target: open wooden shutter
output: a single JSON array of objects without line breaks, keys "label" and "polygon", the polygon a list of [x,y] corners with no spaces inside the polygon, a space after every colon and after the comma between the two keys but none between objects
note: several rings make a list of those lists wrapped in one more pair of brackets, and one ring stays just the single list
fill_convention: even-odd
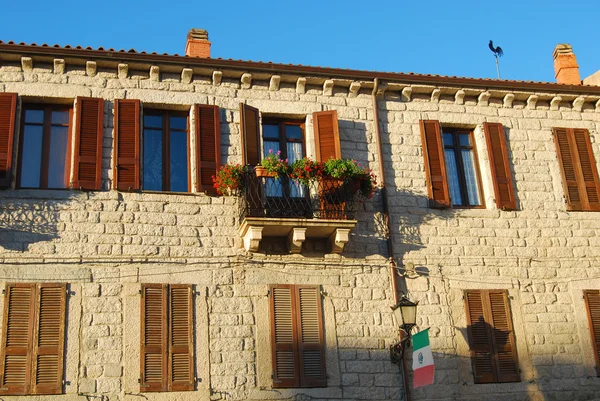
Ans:
[{"label": "open wooden shutter", "polygon": [[13,143],[14,137],[16,113],[17,97],[17,93],[0,93],[0,188],[8,188],[11,183]]},{"label": "open wooden shutter", "polygon": [[141,319],[141,392],[147,392],[166,391],[168,379],[167,370],[167,286],[162,284],[148,284],[142,286]]},{"label": "open wooden shutter", "polygon": [[495,365],[493,357],[490,328],[485,319],[486,312],[485,301],[482,295],[482,291],[465,291],[465,300],[468,332],[474,380],[475,383],[491,383],[495,381],[496,373]]},{"label": "open wooden shutter", "polygon": [[75,148],[74,173],[73,187],[88,190],[101,190],[101,185],[102,151],[103,139],[104,100],[97,98],[78,97],[77,100]]},{"label": "open wooden shutter", "polygon": [[597,366],[597,376],[600,376],[600,290],[588,290],[583,292],[587,309],[593,348]]},{"label": "open wooden shutter", "polygon": [[496,205],[499,209],[508,210],[516,210],[516,199],[509,162],[507,144],[503,125],[499,123],[489,123],[485,122],[484,128],[486,139],[494,188]]},{"label": "open wooden shutter", "polygon": [[7,284],[4,305],[2,347],[2,358],[0,366],[1,382],[0,395],[11,394],[27,394],[30,388],[31,378],[31,368],[32,360],[30,351],[33,340],[33,326],[32,322],[35,315],[35,284]]},{"label": "open wooden shutter", "polygon": [[242,161],[244,165],[250,165],[254,166],[259,164],[261,158],[260,143],[259,138],[260,134],[259,121],[259,112],[256,108],[240,103],[240,114],[241,118],[240,122],[242,145]]},{"label": "open wooden shutter", "polygon": [[193,301],[192,288],[190,285],[170,285],[169,298],[169,381],[169,390],[174,391],[189,391],[194,390],[193,316],[192,312],[193,308],[192,301]]},{"label": "open wooden shutter", "polygon": [[195,120],[196,128],[195,132],[196,152],[197,183],[196,190],[214,192],[212,178],[216,173],[221,164],[220,135],[220,119],[218,106],[200,105],[195,105]]},{"label": "open wooden shutter", "polygon": [[336,109],[331,111],[313,112],[314,135],[315,137],[316,159],[318,161],[324,162],[332,158],[337,159],[341,159],[341,151],[337,113]]},{"label": "open wooden shutter", "polygon": [[115,136],[114,140],[115,156],[114,182],[113,186],[118,190],[125,191],[139,190],[140,186],[140,100],[124,99],[126,100],[116,99],[114,112],[115,116]]},{"label": "open wooden shutter", "polygon": [[580,181],[579,185],[581,193],[585,194],[584,210],[592,210],[596,211],[600,210],[600,182],[596,166],[596,162],[594,156],[588,131],[585,129],[572,129],[572,133],[577,151],[577,154],[580,167]]},{"label": "open wooden shutter", "polygon": [[490,290],[488,293],[490,310],[489,323],[491,329],[498,375],[498,382],[518,382],[520,379],[517,354],[507,292]]},{"label": "open wooden shutter", "polygon": [[300,372],[300,381],[302,387],[326,387],[327,383],[326,372],[322,309],[320,292],[318,286],[296,286],[297,299],[297,303],[299,311],[297,315],[297,325],[298,351]]},{"label": "open wooden shutter", "polygon": [[426,179],[427,179],[430,207],[435,208],[446,208],[451,206],[444,154],[444,150],[439,121],[435,120],[420,120],[420,125],[425,163]]},{"label": "open wooden shutter", "polygon": [[296,342],[295,323],[295,316],[296,306],[294,290],[292,285],[279,285],[271,287],[271,294],[270,298],[271,304],[271,333],[272,353],[273,375],[273,388],[281,388],[298,387],[300,383],[297,350],[295,346]]},{"label": "open wooden shutter", "polygon": [[39,287],[37,298],[38,306],[36,317],[36,326],[34,330],[33,359],[33,394],[62,394],[63,362],[65,335],[66,295],[66,284],[44,284]]}]

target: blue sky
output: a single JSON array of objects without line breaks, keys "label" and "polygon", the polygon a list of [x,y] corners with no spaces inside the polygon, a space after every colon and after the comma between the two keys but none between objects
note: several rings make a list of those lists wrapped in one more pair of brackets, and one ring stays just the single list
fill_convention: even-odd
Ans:
[{"label": "blue sky", "polygon": [[1,6],[0,40],[21,42],[131,49],[183,54],[187,31],[193,27],[208,29],[214,57],[336,67],[342,68],[495,78],[496,74],[494,57],[487,45],[490,39],[503,48],[506,55],[499,60],[503,79],[554,81],[552,52],[556,43],[570,43],[576,52],[582,79],[600,69],[600,55],[597,31],[600,0],[560,1],[555,0],[487,1],[466,0],[376,1],[337,0],[273,1],[164,1],[146,0],[142,2],[105,0],[99,1],[37,1],[7,2]]}]

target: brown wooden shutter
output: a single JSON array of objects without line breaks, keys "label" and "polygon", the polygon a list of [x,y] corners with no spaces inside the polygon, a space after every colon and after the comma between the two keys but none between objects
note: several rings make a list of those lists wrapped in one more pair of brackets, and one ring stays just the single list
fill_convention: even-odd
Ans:
[{"label": "brown wooden shutter", "polygon": [[191,285],[170,285],[169,306],[170,311],[169,322],[170,329],[169,344],[169,390],[174,391],[189,391],[194,390],[193,316],[193,294]]},{"label": "brown wooden shutter", "polygon": [[141,320],[141,392],[166,391],[168,379],[167,370],[167,296],[167,286],[160,284],[148,284],[142,286]]},{"label": "brown wooden shutter", "polygon": [[77,100],[75,148],[74,173],[73,187],[88,190],[101,190],[101,185],[102,151],[103,143],[104,100],[97,98],[78,97]]},{"label": "brown wooden shutter", "polygon": [[66,292],[66,284],[44,284],[39,287],[37,298],[38,306],[36,317],[36,326],[34,330],[33,357],[33,394],[62,394],[63,363],[65,336]]},{"label": "brown wooden shutter", "polygon": [[33,326],[31,322],[35,314],[35,284],[7,284],[4,306],[2,346],[2,358],[0,367],[1,383],[0,394],[27,394],[30,390],[32,363],[30,350],[33,342]]},{"label": "brown wooden shutter", "polygon": [[313,113],[314,134],[315,138],[316,158],[317,161],[325,162],[330,159],[341,159],[341,149],[339,133],[337,110],[332,110]]},{"label": "brown wooden shutter", "polygon": [[421,120],[420,125],[423,147],[423,151],[425,163],[426,179],[427,179],[430,207],[435,208],[446,208],[451,206],[446,170],[444,154],[444,148],[439,121],[435,120]]},{"label": "brown wooden shutter", "polygon": [[221,164],[220,135],[220,119],[218,106],[200,105],[196,105],[195,110],[196,132],[195,131],[196,151],[197,185],[195,190],[214,192],[212,178]]},{"label": "brown wooden shutter", "polygon": [[273,375],[273,388],[299,387],[299,374],[297,350],[295,346],[297,341],[296,337],[295,328],[296,305],[293,287],[292,285],[280,285],[271,287],[271,331],[272,353]]},{"label": "brown wooden shutter", "polygon": [[579,211],[600,210],[600,183],[588,131],[584,129],[558,128],[554,128],[553,132],[557,149],[558,158],[560,163],[567,206],[567,210]]},{"label": "brown wooden shutter", "polygon": [[597,366],[597,376],[600,376],[600,290],[586,290],[584,294],[587,310],[594,353]]},{"label": "brown wooden shutter", "polygon": [[0,188],[7,188],[11,185],[12,171],[12,161],[13,145],[15,126],[16,113],[17,97],[17,93],[0,93]]},{"label": "brown wooden shutter", "polygon": [[467,318],[467,323],[474,379],[474,383],[490,383],[495,381],[496,371],[493,361],[493,354],[490,329],[485,320],[484,300],[481,291],[466,291],[465,295]]},{"label": "brown wooden shutter", "polygon": [[296,317],[297,319],[297,325],[298,351],[300,372],[300,379],[302,387],[327,387],[326,372],[322,308],[319,288],[315,286],[297,286],[297,303],[299,312]]},{"label": "brown wooden shutter", "polygon": [[259,117],[259,112],[256,108],[240,103],[240,114],[241,118],[240,122],[242,145],[242,161],[244,165],[250,165],[254,166],[259,164],[261,159],[261,154],[259,136],[260,138]]},{"label": "brown wooden shutter", "polygon": [[486,139],[494,188],[496,205],[499,209],[508,210],[516,210],[516,200],[508,156],[508,150],[503,125],[499,123],[489,123],[485,122],[484,128]]},{"label": "brown wooden shutter", "polygon": [[114,183],[113,186],[117,189],[122,191],[139,190],[140,186],[140,100],[123,100],[117,99],[115,102],[115,137],[114,141],[115,155]]}]

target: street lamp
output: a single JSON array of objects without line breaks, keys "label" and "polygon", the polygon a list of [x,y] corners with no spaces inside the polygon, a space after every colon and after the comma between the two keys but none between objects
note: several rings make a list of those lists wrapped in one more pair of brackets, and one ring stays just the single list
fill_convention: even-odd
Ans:
[{"label": "street lamp", "polygon": [[392,308],[395,320],[402,332],[400,340],[394,344],[390,346],[390,355],[392,363],[398,364],[402,360],[405,348],[410,346],[411,329],[416,325],[416,314],[418,302],[413,302],[404,295],[403,294],[397,305]]}]

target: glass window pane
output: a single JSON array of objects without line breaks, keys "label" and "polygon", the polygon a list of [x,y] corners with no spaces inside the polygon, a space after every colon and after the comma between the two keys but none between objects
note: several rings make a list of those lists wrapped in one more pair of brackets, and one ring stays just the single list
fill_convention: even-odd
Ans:
[{"label": "glass window pane", "polygon": [[174,117],[170,117],[170,122],[169,122],[171,130],[172,129],[179,129],[186,130],[187,128],[187,119],[186,117],[176,116],[172,116]]},{"label": "glass window pane", "polygon": [[187,138],[187,132],[173,131],[170,134],[170,191],[181,192],[188,192],[188,169]]},{"label": "glass window pane", "polygon": [[277,125],[264,124],[263,127],[263,137],[265,138],[278,139],[279,137],[279,126]]},{"label": "glass window pane", "polygon": [[467,149],[463,149],[461,153],[465,170],[465,178],[467,189],[468,196],[469,200],[469,205],[474,206],[480,205],[479,193],[478,189],[476,176],[474,155],[472,150]]},{"label": "glass window pane", "polygon": [[69,112],[67,111],[53,111],[52,114],[51,119],[51,123],[54,124],[58,124],[65,125],[69,124]]},{"label": "glass window pane", "polygon": [[144,128],[157,128],[162,129],[162,116],[160,115],[144,115]]},{"label": "glass window pane", "polygon": [[290,164],[294,163],[297,160],[302,159],[303,150],[302,143],[296,142],[288,142],[286,147],[287,152],[288,162]]},{"label": "glass window pane", "polygon": [[143,168],[143,189],[148,190],[154,190],[158,191],[162,190],[162,131],[158,130],[145,129],[143,141],[144,141]]},{"label": "glass window pane", "polygon": [[27,109],[29,110],[25,110],[25,122],[28,123],[43,123],[44,115],[44,111],[42,110],[35,110]]},{"label": "glass window pane", "polygon": [[263,150],[264,157],[265,157],[270,153],[278,154],[276,153],[280,151],[280,146],[279,142],[269,141],[264,141],[263,144],[264,149]]},{"label": "glass window pane", "polygon": [[453,135],[448,133],[444,133],[443,136],[444,145],[447,146],[453,146]]},{"label": "glass window pane", "polygon": [[48,174],[48,188],[66,188],[65,172],[67,164],[66,155],[67,155],[68,127],[60,126],[53,126],[51,129]]},{"label": "glass window pane", "polygon": [[302,130],[300,126],[298,125],[286,125],[285,129],[286,131],[286,137],[289,139],[302,139]]},{"label": "glass window pane", "polygon": [[459,134],[459,142],[460,146],[471,146],[471,135],[469,134]]},{"label": "glass window pane", "polygon": [[19,185],[21,187],[26,187],[39,188],[40,184],[40,173],[42,154],[42,144],[43,130],[42,126],[35,126],[25,125],[24,131],[21,167],[21,177]]},{"label": "glass window pane", "polygon": [[448,148],[445,152],[445,161],[447,173],[447,177],[449,186],[451,200],[453,205],[463,205],[460,189],[457,167],[454,150]]}]

